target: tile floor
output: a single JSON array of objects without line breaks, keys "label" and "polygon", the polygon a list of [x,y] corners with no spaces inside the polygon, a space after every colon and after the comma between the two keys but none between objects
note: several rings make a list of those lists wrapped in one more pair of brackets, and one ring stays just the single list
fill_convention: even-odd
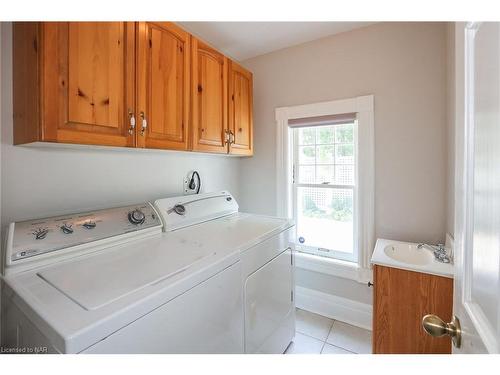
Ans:
[{"label": "tile floor", "polygon": [[371,331],[353,326],[343,322],[335,320],[297,308],[296,313],[296,334],[295,338],[284,354],[371,354]]}]

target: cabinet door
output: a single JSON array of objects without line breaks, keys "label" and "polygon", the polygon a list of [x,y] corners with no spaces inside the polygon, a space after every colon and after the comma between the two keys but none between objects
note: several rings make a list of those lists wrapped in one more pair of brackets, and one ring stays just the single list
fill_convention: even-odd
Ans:
[{"label": "cabinet door", "polygon": [[229,82],[229,127],[231,134],[230,153],[241,155],[252,155],[253,151],[253,118],[252,114],[253,106],[253,100],[252,73],[248,71],[236,63],[231,61],[230,63]]},{"label": "cabinet door", "polygon": [[228,89],[227,80],[227,58],[215,50],[193,37],[192,42],[192,98],[193,104],[192,108],[193,124],[193,150],[202,151],[224,153],[228,153],[228,147],[226,139],[227,131],[227,93]]},{"label": "cabinet door", "polygon": [[372,349],[374,354],[451,354],[451,340],[449,336],[444,336],[437,338],[429,336],[422,327],[422,317],[428,314],[435,313],[447,321],[451,321],[453,300],[453,279],[444,277],[383,266],[375,265],[373,270],[374,278],[373,323]]},{"label": "cabinet door", "polygon": [[42,78],[42,125],[42,140],[47,141],[118,146],[134,146],[133,132],[129,132],[129,112],[134,110],[134,94],[135,28],[134,23],[124,22],[65,22],[63,23],[43,23],[42,33],[43,37]]},{"label": "cabinet door", "polygon": [[[138,26],[138,103],[138,116],[137,143],[139,147],[184,150],[188,149],[188,133],[190,86],[190,35],[172,23],[164,22],[141,22]],[[141,127],[145,124],[146,128]]]}]

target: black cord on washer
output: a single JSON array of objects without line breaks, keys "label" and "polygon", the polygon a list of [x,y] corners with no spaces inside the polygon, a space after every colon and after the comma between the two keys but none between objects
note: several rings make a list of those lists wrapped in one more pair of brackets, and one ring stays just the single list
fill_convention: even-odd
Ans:
[{"label": "black cord on washer", "polygon": [[[191,174],[191,179],[188,186],[189,186],[189,189],[194,190],[196,189],[196,194],[199,194],[201,187],[201,179],[199,174],[197,171],[193,171],[192,176]],[[195,174],[198,182],[196,185],[194,178]]]}]

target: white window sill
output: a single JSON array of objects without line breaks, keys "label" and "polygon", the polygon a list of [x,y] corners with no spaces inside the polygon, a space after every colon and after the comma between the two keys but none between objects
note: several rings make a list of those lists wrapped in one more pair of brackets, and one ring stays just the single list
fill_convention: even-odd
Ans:
[{"label": "white window sill", "polygon": [[356,281],[362,283],[366,283],[371,280],[372,274],[371,270],[362,268],[356,263],[318,256],[300,252],[295,252],[295,265],[299,268],[321,273]]}]

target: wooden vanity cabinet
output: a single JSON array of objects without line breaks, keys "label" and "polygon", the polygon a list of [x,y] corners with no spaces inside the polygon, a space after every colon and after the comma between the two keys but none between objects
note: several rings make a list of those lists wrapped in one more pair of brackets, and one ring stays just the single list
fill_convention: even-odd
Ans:
[{"label": "wooden vanity cabinet", "polygon": [[373,323],[373,334],[372,345],[374,354],[451,354],[451,339],[447,336],[436,338],[425,333],[422,327],[422,317],[428,314],[434,314],[447,321],[451,321],[453,300],[453,279],[444,277],[383,266],[375,265],[373,270],[374,278]]},{"label": "wooden vanity cabinet", "polygon": [[227,153],[229,136],[228,127],[228,60],[225,56],[201,41],[193,37],[192,40],[192,122],[193,140],[192,149],[198,151],[221,153]]},{"label": "wooden vanity cabinet", "polygon": [[129,133],[129,112],[135,109],[135,24],[131,22],[55,22],[33,23],[14,23],[13,35],[14,123],[14,143],[18,144],[40,141],[117,146],[135,146],[134,132]]},{"label": "wooden vanity cabinet", "polygon": [[[137,97],[137,147],[182,150],[187,150],[189,146],[188,141],[190,101],[190,60],[191,38],[189,34],[171,22],[139,22],[138,27],[138,47],[137,80],[138,84]],[[146,127],[142,128],[144,120]]]},{"label": "wooden vanity cabinet", "polygon": [[253,82],[252,73],[242,67],[234,61],[230,61],[229,66],[229,112],[230,154],[244,155],[248,156],[253,154],[253,116],[252,112],[253,106]]}]

